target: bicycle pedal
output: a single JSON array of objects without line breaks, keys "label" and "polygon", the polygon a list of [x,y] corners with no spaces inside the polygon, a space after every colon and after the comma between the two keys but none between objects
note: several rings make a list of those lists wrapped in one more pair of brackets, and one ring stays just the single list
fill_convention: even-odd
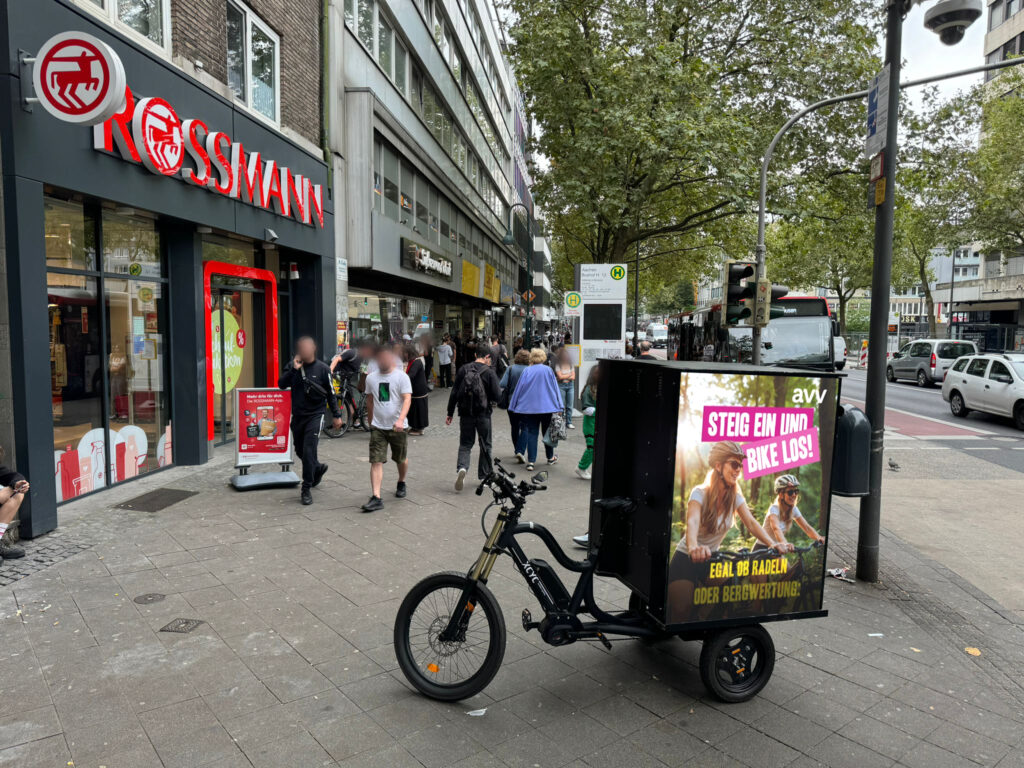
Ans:
[{"label": "bicycle pedal", "polygon": [[598,632],[597,637],[607,650],[612,651],[612,646],[610,642],[603,633]]},{"label": "bicycle pedal", "polygon": [[532,615],[529,609],[523,609],[522,614],[522,624],[524,631],[530,631],[531,629],[535,629],[539,627],[539,622],[532,622]]}]

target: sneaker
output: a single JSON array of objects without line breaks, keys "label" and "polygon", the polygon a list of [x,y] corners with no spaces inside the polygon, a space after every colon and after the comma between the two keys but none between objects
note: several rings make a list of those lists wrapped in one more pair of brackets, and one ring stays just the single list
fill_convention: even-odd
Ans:
[{"label": "sneaker", "polygon": [[558,456],[554,454],[551,458],[547,460],[547,464],[550,465],[556,464],[558,460]]},{"label": "sneaker", "polygon": [[592,479],[592,475],[590,469],[581,469],[577,467],[574,473],[580,478],[586,480]]},{"label": "sneaker", "polygon": [[525,467],[526,471],[533,471],[535,467],[533,463],[527,463]]},{"label": "sneaker", "polygon": [[22,547],[7,540],[2,540],[0,543],[0,563],[4,559],[17,559],[25,557],[25,549]]},{"label": "sneaker", "polygon": [[396,488],[395,495],[398,498],[405,498],[407,494],[406,483],[403,481],[399,481]]},{"label": "sneaker", "polygon": [[311,492],[311,490],[307,488],[302,490],[301,495],[301,503],[304,505],[311,505],[313,502],[313,498]]},{"label": "sneaker", "polygon": [[382,500],[377,496],[371,496],[370,498],[361,508],[363,512],[373,512],[382,509],[384,506]]},{"label": "sneaker", "polygon": [[574,429],[576,428],[574,424],[570,423],[567,425],[568,429]]},{"label": "sneaker", "polygon": [[589,534],[582,534],[584,535],[574,536],[572,541],[578,546],[582,548],[589,549]]},{"label": "sneaker", "polygon": [[526,458],[524,454],[522,453],[516,453],[515,456],[516,459],[519,464],[523,464],[526,463]]},{"label": "sneaker", "polygon": [[457,472],[457,477],[455,481],[454,487],[456,491],[460,491],[463,489],[466,475],[467,475],[467,468],[459,468]]},{"label": "sneaker", "polygon": [[320,464],[314,473],[314,477],[313,481],[312,486],[315,487],[319,485],[323,477],[326,473],[328,469],[328,464]]}]

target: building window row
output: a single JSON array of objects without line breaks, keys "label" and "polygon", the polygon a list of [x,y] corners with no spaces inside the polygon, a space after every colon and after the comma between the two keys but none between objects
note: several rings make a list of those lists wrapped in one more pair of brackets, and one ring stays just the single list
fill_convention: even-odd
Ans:
[{"label": "building window row", "polygon": [[344,12],[346,24],[352,31],[403,96],[408,96],[409,56],[408,49],[395,32],[394,25],[386,16],[374,0],[345,0]]},{"label": "building window row", "polygon": [[[511,141],[508,129],[509,108],[507,100],[501,90],[494,59],[487,50],[479,34],[473,34],[473,23],[470,23],[471,33],[477,45],[482,71],[478,74],[488,82],[487,96],[482,99],[472,82],[464,57],[459,51],[452,28],[441,9],[442,3],[435,0],[422,0],[421,8],[441,55],[470,105],[473,116],[497,158],[502,161],[502,169],[508,168],[509,156],[496,133],[495,126],[503,139]],[[479,18],[474,8],[468,7],[468,17],[479,22]],[[490,117],[484,112],[484,105],[490,110]],[[500,94],[497,98],[494,94],[495,90]]]},{"label": "building window row", "polygon": [[276,122],[279,118],[279,54],[280,42],[278,36],[243,4],[228,0],[227,5],[227,66],[228,84],[237,99],[251,109]]},{"label": "building window row", "polygon": [[515,284],[513,262],[504,249],[489,238],[460,211],[457,205],[446,197],[391,146],[377,137],[374,144],[373,206],[377,212],[413,230],[423,244],[442,244],[463,258],[473,257],[494,266],[504,282]]},{"label": "building window row", "polygon": [[[1024,33],[1009,40],[999,48],[986,55],[986,63],[989,64],[1007,60],[1024,52]],[[997,76],[1002,70],[986,71],[986,82]]]},{"label": "building window row", "polygon": [[[419,69],[414,67],[411,103],[414,109],[454,163],[470,181],[483,200],[486,210],[504,221],[507,200],[510,191],[503,175],[499,174],[492,155],[486,150],[478,155],[470,146],[469,142],[459,129],[456,121],[444,106],[441,97],[433,88]],[[500,191],[488,173],[499,179]]]},{"label": "building window row", "polygon": [[989,31],[993,30],[1009,19],[1021,10],[1021,0],[998,0],[989,6]]}]

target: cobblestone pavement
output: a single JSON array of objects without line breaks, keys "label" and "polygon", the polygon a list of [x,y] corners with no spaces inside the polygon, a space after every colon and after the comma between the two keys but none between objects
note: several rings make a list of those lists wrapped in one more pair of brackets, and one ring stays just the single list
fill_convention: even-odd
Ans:
[{"label": "cobblestone pavement", "polygon": [[[615,643],[611,653],[589,642],[551,649],[520,628],[519,612],[535,603],[509,562],[500,560],[490,584],[504,611],[509,634],[504,666],[490,686],[474,700],[444,706],[413,693],[397,670],[391,643],[394,612],[408,588],[429,572],[467,568],[481,547],[478,496],[453,492],[456,427],[435,426],[412,441],[408,499],[393,499],[394,469],[385,469],[385,510],[368,516],[358,510],[368,496],[367,437],[362,432],[320,444],[331,469],[309,508],[290,489],[239,494],[227,487],[232,461],[226,455],[203,467],[174,469],[63,507],[61,532],[27,544],[38,570],[0,590],[0,766],[303,768],[316,766],[525,768],[662,766],[841,767],[1024,766],[1024,697],[1020,677],[1024,656],[1020,618],[890,535],[883,542],[883,581],[876,586],[829,581],[825,590],[829,618],[769,625],[779,651],[774,677],[759,697],[742,705],[722,705],[705,696],[696,667],[700,645],[673,641],[650,646],[631,641]],[[532,498],[529,516],[548,525],[563,542],[585,524],[587,485],[571,474],[583,440],[574,430],[551,474],[550,491]],[[832,528],[831,564],[852,565],[856,507],[836,500]],[[200,491],[199,495],[154,514],[115,509],[114,505],[161,486]],[[623,607],[628,595],[617,583],[601,582],[597,599],[610,607]],[[158,631],[177,617],[203,621],[188,635]],[[510,455],[505,416],[496,415],[497,454]],[[432,423],[441,426],[443,392],[432,395]],[[154,592],[164,599],[141,604],[132,599]]]}]

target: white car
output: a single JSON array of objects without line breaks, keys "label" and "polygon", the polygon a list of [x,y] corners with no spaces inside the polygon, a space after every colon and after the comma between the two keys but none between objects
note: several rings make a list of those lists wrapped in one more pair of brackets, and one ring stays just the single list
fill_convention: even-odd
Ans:
[{"label": "white car", "polygon": [[1024,430],[1024,354],[985,354],[960,357],[947,372],[942,387],[942,397],[949,403],[952,415],[963,418],[972,410],[1011,417],[1018,429]]},{"label": "white car", "polygon": [[845,338],[838,335],[832,336],[833,346],[834,365],[836,370],[842,370],[845,366],[848,353],[848,348]]}]

